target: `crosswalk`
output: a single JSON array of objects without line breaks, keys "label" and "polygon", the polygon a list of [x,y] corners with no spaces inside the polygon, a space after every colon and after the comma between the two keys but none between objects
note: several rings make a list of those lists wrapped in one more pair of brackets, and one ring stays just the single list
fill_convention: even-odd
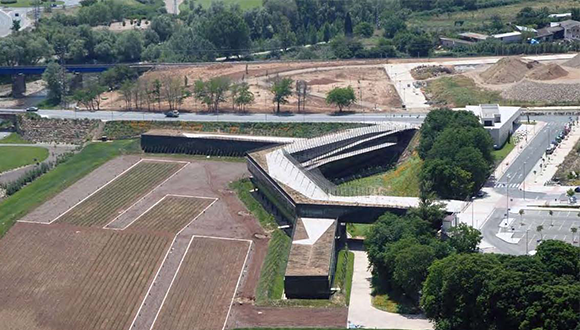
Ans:
[{"label": "crosswalk", "polygon": [[[494,188],[506,188],[506,183],[496,183],[494,186]],[[514,189],[519,187],[520,183],[512,183],[508,185],[507,186],[510,188],[514,188]]]}]

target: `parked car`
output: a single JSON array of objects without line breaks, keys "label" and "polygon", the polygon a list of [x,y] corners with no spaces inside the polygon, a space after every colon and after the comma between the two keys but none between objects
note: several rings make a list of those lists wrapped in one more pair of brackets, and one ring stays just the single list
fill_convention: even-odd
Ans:
[{"label": "parked car", "polygon": [[577,186],[574,190],[575,192],[580,193],[580,185],[578,188]]},{"label": "parked car", "polygon": [[29,107],[25,110],[28,112],[37,112],[39,109],[36,107]]},{"label": "parked car", "polygon": [[171,118],[175,118],[179,117],[179,112],[176,110],[172,110],[174,111],[169,111],[165,113],[165,116]]}]

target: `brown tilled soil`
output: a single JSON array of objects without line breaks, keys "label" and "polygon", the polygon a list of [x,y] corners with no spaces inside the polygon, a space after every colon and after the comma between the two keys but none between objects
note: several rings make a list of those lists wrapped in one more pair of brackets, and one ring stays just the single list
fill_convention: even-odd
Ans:
[{"label": "brown tilled soil", "polygon": [[568,71],[567,71],[560,66],[556,64],[550,63],[550,64],[538,66],[528,73],[526,77],[532,80],[552,80],[564,77],[568,75]]},{"label": "brown tilled soil", "polygon": [[[204,236],[251,240],[252,244],[245,265],[238,248],[224,245],[216,250],[202,242],[189,251],[192,257],[199,257],[196,252],[203,251],[211,260],[202,263],[204,270],[202,279],[189,282],[192,290],[201,290],[189,294],[191,307],[210,300],[215,308],[206,309],[209,319],[222,320],[211,328],[221,329],[235,290],[235,302],[228,320],[228,328],[237,325],[298,325],[345,326],[347,314],[347,308],[321,309],[299,309],[307,318],[297,317],[295,308],[257,308],[253,304],[261,267],[267,251],[268,235],[228,187],[229,183],[248,175],[245,163],[204,160],[185,158],[178,160],[190,162],[181,171],[131,207],[111,224],[109,229],[75,226],[68,224],[45,224],[137,162],[141,158],[134,156],[124,156],[110,161],[85,177],[26,216],[23,220],[41,223],[18,223],[0,243],[0,255],[6,255],[0,259],[16,263],[20,274],[23,269],[29,279],[28,290],[34,290],[35,286],[47,287],[46,282],[65,288],[77,288],[82,294],[71,294],[71,298],[59,299],[61,292],[46,290],[34,305],[23,295],[1,294],[5,306],[19,306],[26,303],[30,308],[17,311],[7,308],[0,308],[0,323],[13,325],[6,329],[90,329],[106,324],[108,329],[112,329],[107,322],[119,322],[124,326],[112,328],[127,329],[134,322],[134,329],[150,329],[174,278],[189,244]],[[142,242],[161,236],[171,247],[161,267],[157,267],[161,261],[136,263],[122,262],[125,266],[140,265],[149,267],[131,295],[132,299],[124,302],[109,299],[106,307],[115,313],[122,313],[123,317],[100,320],[105,307],[100,305],[101,297],[82,293],[90,288],[85,282],[72,282],[75,276],[81,276],[84,271],[75,264],[94,259],[103,243],[102,235],[120,237],[112,247],[119,246],[126,253],[116,253],[134,261],[139,260],[129,254],[135,244],[123,241],[123,237],[142,237]],[[216,202],[196,218],[198,212],[193,212],[189,223],[175,236],[175,228],[157,224],[152,227],[127,226],[167,194],[217,198]],[[0,290],[13,290],[16,267],[0,268]],[[101,296],[114,295],[117,287],[105,278],[94,277],[100,273],[97,270],[88,284],[105,286]],[[206,263],[233,256],[231,274]],[[38,249],[45,246],[46,253],[59,256],[54,264],[36,263],[42,255]],[[159,252],[168,246],[159,243],[156,252],[144,253],[150,258],[160,258]],[[52,325],[51,320],[66,312],[65,324]],[[113,267],[125,269],[110,263],[108,259],[103,259],[99,267]],[[241,267],[245,267],[237,290],[233,289],[240,273]],[[221,282],[224,287],[210,283],[202,284],[208,279]],[[159,215],[159,221],[166,221],[172,214]],[[218,286],[222,290],[218,300],[213,292]],[[68,261],[63,271],[58,258]],[[23,234],[23,230],[33,232],[32,236]],[[53,244],[58,251],[50,250]],[[13,252],[24,250],[22,255]],[[167,213],[178,212],[168,209]],[[145,219],[150,223],[155,219]],[[5,271],[14,272],[10,276]],[[28,256],[28,250],[34,255]]]}]

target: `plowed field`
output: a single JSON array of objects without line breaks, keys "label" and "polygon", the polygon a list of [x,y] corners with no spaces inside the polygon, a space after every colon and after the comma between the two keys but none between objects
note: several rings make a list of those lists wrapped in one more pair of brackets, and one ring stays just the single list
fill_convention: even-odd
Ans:
[{"label": "plowed field", "polygon": [[185,227],[189,223],[203,212],[216,199],[168,195],[137,219],[129,228],[134,229],[139,229],[155,231],[163,231],[175,234]]},{"label": "plowed field", "polygon": [[56,222],[63,223],[68,223],[83,226],[97,226],[102,227],[111,221],[135,202],[184,166],[186,163],[166,162],[142,161],[105,186],[58,218]]},{"label": "plowed field", "polygon": [[0,329],[55,330],[128,329],[134,317],[152,278],[171,242],[171,235],[157,235],[96,229],[54,224],[49,226],[23,223],[17,223],[0,242],[0,280]]},{"label": "plowed field", "polygon": [[244,264],[250,243],[245,241],[228,240],[199,237],[194,237],[184,259],[153,328],[155,330],[188,330],[201,329],[206,330],[223,329],[242,268]]}]

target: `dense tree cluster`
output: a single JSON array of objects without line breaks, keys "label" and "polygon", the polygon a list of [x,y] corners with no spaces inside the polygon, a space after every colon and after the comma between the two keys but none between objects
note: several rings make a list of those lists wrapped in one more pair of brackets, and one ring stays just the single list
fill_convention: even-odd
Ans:
[{"label": "dense tree cluster", "polygon": [[437,330],[485,330],[489,329],[506,330],[518,329],[523,330],[543,329],[548,330],[565,330],[580,329],[580,249],[564,242],[550,240],[540,244],[536,256],[503,256],[492,254],[456,254],[434,262],[428,271],[428,275],[423,287],[421,304],[427,316],[435,322]]},{"label": "dense tree cluster", "polygon": [[476,116],[472,113],[467,111],[454,111],[445,109],[430,111],[421,128],[421,141],[418,149],[420,157],[425,161],[421,171],[421,182],[423,190],[432,191],[442,198],[463,199],[475,193],[484,184],[488,177],[494,161],[492,154],[493,142],[489,134],[483,127]]},{"label": "dense tree cluster", "polygon": [[441,222],[445,214],[440,205],[433,204],[426,198],[419,207],[411,210],[404,216],[398,216],[388,213],[379,218],[368,232],[365,244],[375,280],[375,285],[382,290],[388,290],[407,297],[418,305],[421,289],[424,281],[427,276],[429,266],[435,261],[456,253],[475,252],[481,238],[478,231],[464,225],[457,228],[447,241],[443,241],[436,237],[436,230],[440,228]]}]

